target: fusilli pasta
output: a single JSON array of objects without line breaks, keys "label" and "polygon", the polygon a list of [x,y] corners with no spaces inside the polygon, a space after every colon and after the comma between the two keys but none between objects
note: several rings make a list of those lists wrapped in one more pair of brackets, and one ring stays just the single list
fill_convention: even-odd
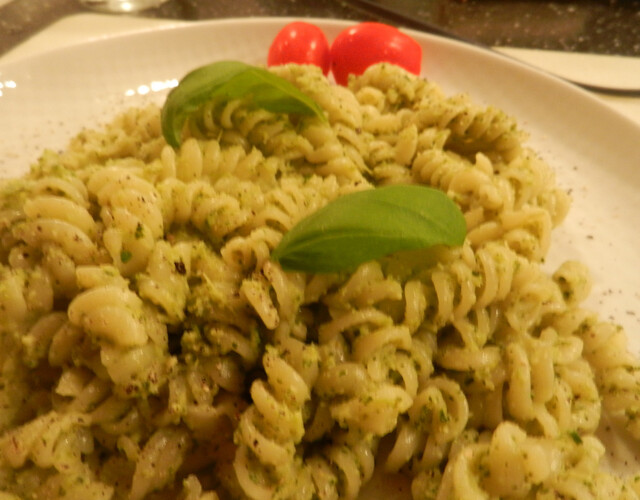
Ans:
[{"label": "fusilli pasta", "polygon": [[[61,152],[46,151],[27,176],[0,184],[0,498],[140,500],[305,499],[356,499],[375,473],[404,477],[414,499],[639,499],[640,481],[608,472],[600,463],[605,450],[595,433],[605,411],[636,439],[640,438],[640,362],[627,351],[625,333],[581,305],[591,289],[588,272],[580,262],[566,262],[550,273],[543,265],[553,229],[564,220],[570,196],[557,185],[551,167],[526,146],[525,135],[504,111],[475,104],[468,95],[445,96],[436,85],[388,64],[378,64],[350,82],[349,89],[331,84],[317,69],[294,65],[271,68],[320,104],[328,121],[257,110],[244,99],[205,104],[187,123],[184,142],[175,151],[163,141],[158,107],[128,110],[102,130],[84,130]],[[424,184],[443,190],[462,210],[469,230],[463,246],[402,252],[360,265],[351,272],[320,274],[284,271],[270,256],[284,234],[303,218],[344,194],[390,184]]]}]

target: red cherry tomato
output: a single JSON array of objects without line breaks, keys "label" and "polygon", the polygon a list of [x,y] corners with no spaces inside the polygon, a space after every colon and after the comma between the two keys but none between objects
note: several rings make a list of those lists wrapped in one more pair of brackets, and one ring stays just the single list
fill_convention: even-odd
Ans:
[{"label": "red cherry tomato", "polygon": [[331,59],[332,71],[337,83],[347,85],[349,74],[360,75],[370,66],[379,62],[388,62],[402,67],[408,71],[417,75],[420,74],[422,59],[422,48],[414,39],[392,26],[373,22],[366,22],[343,30],[335,39],[331,47]]},{"label": "red cherry tomato", "polygon": [[318,27],[312,24],[304,22],[292,22],[281,29],[274,39],[269,49],[267,62],[268,66],[275,66],[289,63],[306,64],[312,64],[320,67],[326,76],[330,69],[330,50],[328,42],[322,30]]}]

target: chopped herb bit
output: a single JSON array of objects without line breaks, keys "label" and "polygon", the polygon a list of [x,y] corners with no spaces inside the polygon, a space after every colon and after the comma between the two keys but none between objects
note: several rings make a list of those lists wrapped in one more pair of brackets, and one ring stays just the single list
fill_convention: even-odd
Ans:
[{"label": "chopped herb bit", "polygon": [[573,441],[577,444],[582,444],[583,442],[583,441],[580,435],[575,431],[571,431],[569,434]]}]

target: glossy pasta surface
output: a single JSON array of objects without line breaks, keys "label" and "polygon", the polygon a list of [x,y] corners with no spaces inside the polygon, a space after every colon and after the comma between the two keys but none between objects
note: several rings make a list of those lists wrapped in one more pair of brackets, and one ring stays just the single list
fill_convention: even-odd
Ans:
[{"label": "glossy pasta surface", "polygon": [[[600,463],[606,449],[594,434],[605,411],[634,439],[640,438],[640,363],[627,352],[625,332],[580,306],[590,290],[590,274],[580,262],[566,262],[550,273],[543,266],[553,230],[569,211],[569,195],[556,184],[552,168],[526,146],[524,134],[504,111],[475,104],[467,95],[446,96],[434,84],[382,63],[341,88],[328,82],[317,69],[293,65],[271,69],[320,103],[329,121],[274,114],[234,100],[222,107],[205,106],[188,125],[187,138],[178,151],[167,146],[160,132],[159,108],[130,109],[103,129],[82,131],[63,152],[46,151],[27,176],[0,184],[0,499],[255,499],[356,499],[374,474],[402,475],[414,500],[640,498],[640,480],[608,473]],[[463,246],[400,253],[360,265],[354,272],[316,275],[283,271],[269,256],[284,234],[305,216],[344,194],[387,184],[424,184],[443,190],[464,211],[468,232]]]}]

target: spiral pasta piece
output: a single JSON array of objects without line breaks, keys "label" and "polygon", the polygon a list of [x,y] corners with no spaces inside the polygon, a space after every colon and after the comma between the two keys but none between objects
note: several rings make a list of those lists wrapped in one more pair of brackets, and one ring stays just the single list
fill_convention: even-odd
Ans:
[{"label": "spiral pasta piece", "polygon": [[97,272],[93,274],[84,274],[88,285],[94,285],[76,296],[69,306],[68,313],[70,323],[85,331],[99,346],[99,359],[111,379],[126,393],[134,391],[148,391],[155,392],[167,373],[167,327],[155,317],[149,307],[133,292],[124,286],[122,282]]},{"label": "spiral pasta piece", "polygon": [[[34,185],[35,196],[25,201],[23,208],[26,220],[15,227],[14,234],[19,242],[24,242],[25,247],[18,251],[23,255],[38,253],[37,247],[42,248],[42,266],[51,275],[55,292],[70,296],[77,292],[74,280],[74,272],[77,265],[97,262],[101,258],[96,242],[98,227],[88,210],[89,204],[85,185],[80,183],[81,190],[73,179],[59,178],[43,178]],[[55,194],[49,194],[52,189],[56,189]]]},{"label": "spiral pasta piece", "polygon": [[[465,215],[469,232],[469,240],[476,247],[488,241],[503,239],[517,252],[535,261],[541,261],[549,247],[551,230],[563,220],[568,207],[568,195],[559,189],[553,190],[548,199],[538,199],[554,184],[552,176],[546,175],[539,179],[526,179],[527,189],[519,188],[520,184],[515,184],[509,175],[514,171],[521,170],[538,172],[541,168],[533,168],[523,160],[508,169],[501,169],[494,166],[488,158],[478,153],[473,164],[451,151],[431,149],[418,153],[412,167],[413,175],[419,182],[426,183],[444,190],[459,203]],[[536,182],[542,186],[535,186]]]},{"label": "spiral pasta piece", "polygon": [[106,340],[120,346],[129,347],[144,345],[150,337],[143,321],[142,309],[143,304],[139,297],[130,291],[116,286],[104,286],[94,288],[84,292],[74,299],[69,308],[69,318],[72,323],[83,328],[98,339]]},{"label": "spiral pasta piece", "polygon": [[621,327],[598,319],[594,314],[584,309],[577,309],[570,310],[554,319],[552,325],[560,331],[566,331],[574,334],[584,342],[584,355],[595,373],[595,380],[605,408],[616,418],[621,420],[629,432],[636,437],[640,434],[640,429],[637,422],[637,417],[639,409],[636,395],[640,377],[640,365],[628,350],[625,332]]},{"label": "spiral pasta piece", "polygon": [[35,315],[45,314],[51,311],[53,307],[55,292],[50,274],[39,267],[31,269],[17,269],[0,265],[0,308],[3,313],[0,319],[0,330],[12,335],[16,327],[21,327]]},{"label": "spiral pasta piece", "polygon": [[466,397],[456,382],[443,377],[436,377],[429,380],[425,387],[418,393],[408,411],[408,420],[404,420],[398,427],[394,441],[394,445],[385,462],[384,466],[387,471],[396,472],[406,464],[414,460],[413,466],[417,472],[427,470],[437,466],[446,456],[449,445],[460,436],[466,426],[469,416],[469,409]]},{"label": "spiral pasta piece", "polygon": [[[341,427],[358,428],[361,432],[381,436],[387,434],[396,426],[399,416],[408,409],[418,390],[419,380],[431,367],[428,359],[421,357],[421,351],[413,344],[412,329],[417,329],[418,317],[423,315],[425,305],[409,303],[406,307],[410,309],[418,308],[409,312],[413,325],[396,323],[392,317],[376,308],[377,304],[387,301],[402,302],[404,289],[396,280],[384,274],[378,262],[363,265],[333,293],[328,295],[325,300],[334,319],[321,325],[318,332],[320,344],[327,347],[327,367],[320,375],[316,389],[322,398],[327,400],[329,412]],[[335,352],[330,354],[331,346],[337,346],[342,340],[348,344],[349,357]],[[422,293],[416,281],[405,289],[417,293]],[[420,302],[421,298],[410,296],[410,302]]]},{"label": "spiral pasta piece", "polygon": [[188,434],[182,429],[163,428],[156,431],[146,443],[140,453],[136,466],[129,495],[132,500],[141,500],[151,491],[162,488],[166,484],[173,480],[173,476],[181,464],[189,450],[190,442]]},{"label": "spiral pasta piece", "polygon": [[317,68],[307,68],[293,64],[289,64],[273,68],[274,73],[294,84],[318,103],[325,111],[331,124],[337,124],[341,123],[355,129],[362,125],[362,113],[354,94],[347,89],[339,86],[331,85]]},{"label": "spiral pasta piece", "polygon": [[378,441],[370,438],[359,439],[348,433],[337,437],[334,444],[307,459],[306,466],[311,474],[317,497],[323,500],[330,500],[341,498],[352,500],[356,499],[362,487],[373,475],[375,463],[374,456]]},{"label": "spiral pasta piece", "polygon": [[188,277],[191,272],[191,252],[192,246],[188,243],[174,245],[161,241],[155,246],[149,259],[146,272],[138,274],[137,281],[138,295],[157,305],[166,316],[168,324],[178,323],[184,320],[186,304],[189,290]]},{"label": "spiral pasta piece", "polygon": [[[513,424],[505,423],[498,427],[489,440],[463,445],[446,467],[437,495],[421,497],[438,499],[451,498],[489,498],[507,495],[511,498],[530,498],[532,494],[537,498],[551,498],[558,494],[571,499],[586,498],[601,498],[600,493],[607,491],[611,498],[625,498],[628,491],[624,483],[614,476],[598,470],[598,462],[604,449],[601,443],[592,437],[578,440],[565,435],[550,441],[543,441],[528,436],[524,431]],[[562,457],[561,462],[553,459],[558,457]],[[631,493],[628,498],[634,498],[635,494]]]},{"label": "spiral pasta piece", "polygon": [[85,415],[75,412],[60,414],[56,412],[49,412],[26,424],[3,435],[0,444],[3,460],[15,468],[22,466],[28,460],[33,461],[37,466],[45,468],[53,467],[62,472],[73,472],[81,474],[87,466],[81,462],[81,454],[91,452],[93,441],[88,430],[89,420]]},{"label": "spiral pasta piece", "polygon": [[260,109],[247,109],[242,100],[238,99],[226,104],[222,110],[212,109],[210,105],[205,105],[198,116],[190,121],[191,130],[196,136],[204,138],[220,136],[220,143],[228,145],[237,145],[248,150],[253,144],[267,154],[281,156],[289,160],[294,160],[304,156],[311,148],[310,144],[297,134],[289,122],[281,115]]},{"label": "spiral pasta piece", "polygon": [[[254,273],[251,277],[244,280],[240,289],[247,301],[256,312],[266,327],[272,330],[280,326],[286,328],[292,328],[296,320],[297,313],[304,296],[304,286],[302,274],[296,273],[285,273],[280,266],[268,260],[259,272]],[[271,297],[270,290],[274,290],[275,300]]]},{"label": "spiral pasta piece", "polygon": [[553,437],[565,432],[575,432],[586,434],[594,432],[600,419],[600,400],[590,367],[580,357],[582,346],[577,338],[558,338],[554,331],[544,330],[539,340],[527,339],[526,346],[516,342],[506,346],[507,366],[507,389],[505,394],[507,411],[522,425],[534,420],[542,427],[544,434]]},{"label": "spiral pasta piece", "polygon": [[88,211],[89,203],[87,190],[82,181],[64,169],[51,170],[26,188],[21,187],[11,196],[30,196],[22,202],[21,210],[9,212],[13,217],[11,241],[12,248],[7,259],[15,266],[20,267],[26,258],[31,261],[31,265],[42,263],[47,272],[53,276],[56,289],[71,296],[76,290],[72,281],[73,270],[77,264],[93,262],[100,258],[95,241],[97,230],[96,224]]},{"label": "spiral pasta piece", "polygon": [[95,172],[88,181],[87,186],[91,194],[95,197],[102,208],[100,215],[105,227],[102,237],[103,243],[111,258],[112,262],[124,276],[129,276],[144,269],[154,245],[154,241],[163,234],[163,221],[160,202],[161,198],[154,185],[140,176],[136,169],[124,165],[108,167]]},{"label": "spiral pasta piece", "polygon": [[471,103],[468,95],[462,94],[444,100],[436,104],[425,100],[419,111],[419,119],[422,125],[430,125],[437,123],[439,127],[445,128],[451,131],[448,141],[448,147],[468,155],[480,151],[489,149],[495,152],[498,158],[510,159],[520,153],[521,134],[515,127],[513,119],[500,110],[490,106],[485,108]]},{"label": "spiral pasta piece", "polygon": [[227,265],[237,270],[245,272],[254,269],[262,269],[269,259],[271,251],[276,247],[282,236],[282,233],[274,229],[268,227],[255,229],[247,236],[237,236],[229,240],[221,250],[221,255]]},{"label": "spiral pasta piece", "polygon": [[441,262],[425,271],[421,279],[425,286],[423,293],[427,304],[432,328],[437,329],[446,324],[452,324],[465,346],[475,349],[480,348],[492,337],[499,326],[496,311],[501,308],[504,318],[511,327],[519,331],[527,331],[534,327],[539,318],[562,310],[566,307],[559,288],[539,267],[526,260],[503,244],[494,241],[474,250],[468,246],[443,253]]},{"label": "spiral pasta piece", "polygon": [[255,214],[246,225],[251,229],[267,227],[283,232],[290,230],[295,223],[323,206],[329,201],[340,194],[341,190],[334,177],[325,178],[317,176],[313,176],[302,181],[298,178],[286,178],[282,179],[278,188],[270,190],[264,197],[262,205],[255,210]]},{"label": "spiral pasta piece", "polygon": [[[304,424],[302,411],[304,403],[311,397],[308,382],[296,368],[282,357],[274,347],[267,348],[263,361],[267,379],[254,381],[251,386],[253,405],[244,412],[240,419],[237,432],[239,446],[234,463],[234,468],[241,486],[247,495],[252,499],[273,498],[278,490],[291,486],[291,474],[300,469],[295,448],[304,435]],[[317,363],[317,353],[312,349],[306,347],[299,354],[305,358],[307,363]],[[258,481],[250,478],[257,475],[262,478]],[[301,476],[297,479],[302,481],[302,473],[298,472]]]}]

